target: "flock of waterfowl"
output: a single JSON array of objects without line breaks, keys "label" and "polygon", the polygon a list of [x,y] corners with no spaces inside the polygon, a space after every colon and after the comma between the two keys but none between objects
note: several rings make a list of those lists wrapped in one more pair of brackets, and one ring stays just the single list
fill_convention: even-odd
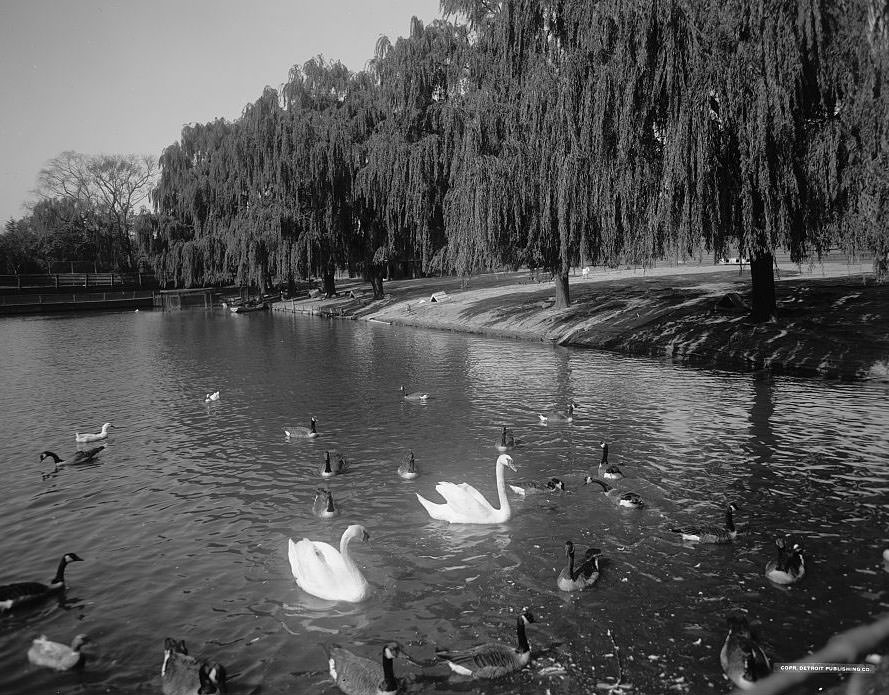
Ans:
[{"label": "flock of waterfowl", "polygon": [[[294,579],[303,591],[329,601],[361,602],[369,596],[371,588],[349,551],[351,541],[367,541],[369,533],[362,525],[350,525],[342,535],[338,549],[326,543],[306,538],[288,541],[288,557]],[[512,508],[506,490],[505,469],[518,470],[509,452],[519,445],[513,432],[504,425],[495,444],[499,454],[494,467],[499,506],[495,507],[474,487],[466,483],[440,482],[434,487],[444,502],[432,502],[416,492],[417,500],[432,518],[455,524],[502,524],[512,517]],[[327,646],[329,674],[340,690],[348,695],[374,695],[399,692],[404,684],[395,677],[393,660],[400,657],[417,664],[396,641],[384,643],[379,662],[362,658],[337,645]],[[526,608],[516,616],[516,645],[494,642],[459,650],[440,650],[435,653],[453,672],[476,679],[498,678],[528,666],[532,656],[525,628],[535,620]],[[225,667],[189,656],[184,642],[166,638],[161,673],[162,691],[167,695],[227,692]],[[746,689],[771,671],[770,661],[756,640],[745,617],[733,616],[719,657],[724,673],[738,686]],[[70,563],[83,560],[74,552],[63,554],[51,583],[23,582],[0,586],[0,611],[13,609],[62,592],[65,588],[65,569]],[[642,510],[646,501],[635,492],[623,491],[602,480],[620,481],[625,477],[620,468],[608,462],[608,445],[603,441],[597,474],[575,473],[564,476],[571,484],[600,486],[604,495],[618,506]],[[554,580],[559,590],[567,592],[581,591],[596,584],[600,577],[601,550],[588,547],[579,562],[575,561],[575,545],[570,539],[563,544],[567,563]],[[63,671],[82,664],[81,648],[87,637],[79,634],[70,646],[48,640],[45,636],[35,639],[27,655],[33,664]],[[805,575],[805,559],[800,545],[780,537],[776,541],[777,555],[765,564],[764,576],[779,585],[799,582]],[[700,543],[731,543],[737,535],[733,515],[739,508],[732,502],[726,506],[724,526],[669,527],[685,541]],[[553,477],[543,481],[518,481],[508,486],[518,496],[566,491],[566,479]],[[329,489],[317,488],[312,513],[320,519],[333,519],[340,513]],[[350,464],[341,452],[327,450],[319,474],[324,479],[347,473]],[[570,401],[566,410],[554,409],[538,416],[541,423],[570,423],[578,403]],[[287,438],[313,439],[319,436],[316,419],[312,416],[309,427],[284,427]],[[416,479],[419,473],[413,449],[394,471],[405,480]],[[88,463],[105,448],[100,446],[73,454],[66,463]],[[98,434],[75,434],[78,444],[105,440],[112,423],[105,423]],[[408,392],[401,386],[404,400],[426,401],[428,392]],[[50,451],[42,452],[39,459],[53,458],[56,468],[67,461]],[[219,391],[206,396],[207,403],[219,399]]]},{"label": "flock of waterfowl", "polygon": [[[297,542],[290,538],[288,554],[294,579],[304,591],[327,600],[357,602],[365,600],[371,588],[348,550],[351,540],[367,541],[369,532],[361,525],[350,525],[342,535],[339,550],[326,543],[303,538]],[[512,429],[503,425],[495,445],[500,454],[494,466],[499,506],[494,506],[479,490],[466,483],[439,482],[434,488],[444,502],[434,502],[415,492],[417,499],[431,518],[454,524],[502,524],[512,517],[504,470],[518,470],[510,453],[519,444]],[[515,645],[494,642],[463,650],[437,651],[435,656],[445,661],[453,672],[477,679],[498,678],[526,667],[532,658],[525,627],[535,620],[527,608],[517,616]],[[400,685],[394,674],[393,659],[402,657],[415,663],[396,642],[389,642],[382,648],[381,663],[371,662],[338,646],[328,651],[330,675],[346,695],[360,695],[398,692]],[[595,476],[586,471],[548,479],[509,482],[508,487],[516,495],[565,492],[567,479],[572,486],[598,485],[605,497],[618,506],[639,510],[647,505],[640,494],[616,488],[604,480],[615,482],[625,477],[620,468],[608,462],[608,444],[602,441],[601,459]],[[768,658],[756,641],[745,617],[732,616],[720,657],[724,673],[738,686],[746,689],[771,670]],[[554,580],[558,589],[568,592],[584,590],[599,581],[601,550],[588,547],[579,562],[575,562],[575,544],[569,539],[565,544],[566,565]],[[801,581],[806,571],[801,545],[777,538],[778,555],[766,563],[764,574],[770,581],[785,585]],[[668,528],[689,543],[730,543],[738,536],[733,516],[739,507],[730,501],[725,508],[725,524]],[[330,489],[317,488],[312,512],[319,518],[334,518],[338,513]],[[541,424],[571,423],[579,404],[571,400],[564,411],[554,408],[537,416]],[[348,464],[342,454],[325,452],[321,477],[332,477],[346,471]],[[309,427],[284,427],[285,432],[290,438],[313,438],[319,436],[314,416]],[[413,450],[396,469],[401,478],[412,479],[419,475]],[[405,400],[428,400],[427,392],[407,392],[403,385],[401,391]]]}]

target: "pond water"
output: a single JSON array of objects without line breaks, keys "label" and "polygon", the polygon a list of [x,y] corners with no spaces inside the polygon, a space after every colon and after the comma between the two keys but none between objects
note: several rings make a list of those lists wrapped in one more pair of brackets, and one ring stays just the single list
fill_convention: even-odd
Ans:
[{"label": "pond water", "polygon": [[[790,661],[820,647],[837,631],[866,622],[889,609],[889,581],[880,554],[889,543],[889,447],[886,384],[852,384],[692,370],[653,360],[443,332],[271,313],[233,315],[216,310],[5,319],[0,322],[0,430],[5,493],[0,515],[0,583],[51,579],[62,554],[73,550],[85,560],[69,566],[64,597],[0,615],[0,693],[159,692],[164,637],[184,639],[192,653],[226,665],[231,693],[335,693],[320,643],[337,642],[376,661],[383,641],[398,640],[418,661],[432,660],[435,647],[467,647],[488,640],[514,641],[516,612],[528,606],[537,620],[528,630],[535,666],[498,682],[473,684],[438,665],[422,669],[397,661],[396,673],[411,676],[410,692],[588,693],[619,675],[639,693],[729,692],[718,661],[729,613],[747,612],[774,661]],[[627,477],[615,484],[647,498],[644,511],[619,508],[589,486],[513,500],[513,519],[497,526],[454,526],[430,519],[413,493],[438,501],[436,481],[470,482],[495,503],[495,443],[504,424],[520,439],[508,480],[539,480],[596,467],[602,439]],[[374,591],[359,604],[325,602],[303,592],[293,581],[287,555],[288,537],[333,542],[354,522],[366,526],[371,540],[352,549]],[[85,670],[60,674],[30,665],[25,653],[38,634],[66,643],[78,632],[91,636]],[[570,595],[555,588],[567,541],[602,548],[603,568],[598,585]],[[771,585],[762,574],[777,535],[794,534],[806,548],[808,575],[791,589]],[[737,503],[744,533],[730,546],[693,546],[668,531],[672,524],[720,523],[728,501]],[[311,513],[324,450],[344,451],[352,468],[328,483],[342,516],[322,521]],[[74,431],[96,432],[106,420],[116,425],[95,463],[53,469],[38,456],[46,448],[68,458],[76,449]],[[541,425],[536,412],[574,399],[581,405],[571,425]],[[319,438],[287,441],[282,426],[307,424],[316,416]],[[411,448],[422,475],[404,482],[394,469]],[[432,394],[427,403],[402,400],[401,385]],[[206,405],[204,395],[218,389],[221,400]]]}]

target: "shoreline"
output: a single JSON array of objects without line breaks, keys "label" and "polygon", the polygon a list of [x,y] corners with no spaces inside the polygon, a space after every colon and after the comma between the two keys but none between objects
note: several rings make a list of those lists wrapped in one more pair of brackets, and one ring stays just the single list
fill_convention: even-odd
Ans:
[{"label": "shoreline", "polygon": [[775,373],[851,381],[889,381],[889,285],[874,285],[870,264],[832,263],[806,268],[788,264],[779,266],[775,283],[779,319],[767,324],[751,324],[739,302],[749,301],[750,277],[748,265],[685,265],[647,269],[595,269],[586,277],[572,275],[569,280],[572,305],[556,311],[553,281],[537,282],[525,271],[472,276],[465,287],[460,278],[427,278],[386,282],[386,298],[374,301],[366,283],[345,281],[338,284],[338,297],[327,299],[292,299],[273,306],[278,310],[533,341],[667,359],[686,366],[746,372],[768,370]]}]

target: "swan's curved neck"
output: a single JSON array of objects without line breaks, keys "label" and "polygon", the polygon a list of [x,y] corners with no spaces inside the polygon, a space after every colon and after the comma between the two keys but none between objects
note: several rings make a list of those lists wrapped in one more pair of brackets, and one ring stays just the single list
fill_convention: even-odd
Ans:
[{"label": "swan's curved neck", "polygon": [[496,466],[496,478],[499,501],[500,507],[499,512],[502,517],[510,514],[511,509],[505,488],[504,465],[498,462]]},{"label": "swan's curved neck", "polygon": [[340,553],[346,565],[352,570],[357,570],[357,566],[349,553],[349,542],[359,534],[350,529],[348,529],[342,536],[340,544]]}]

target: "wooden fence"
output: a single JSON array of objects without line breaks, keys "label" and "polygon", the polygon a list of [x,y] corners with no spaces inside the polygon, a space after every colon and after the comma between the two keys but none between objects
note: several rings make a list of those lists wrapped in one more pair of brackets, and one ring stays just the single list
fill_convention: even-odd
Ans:
[{"label": "wooden fence", "polygon": [[0,289],[64,288],[108,288],[112,287],[151,288],[158,286],[154,274],[138,273],[123,274],[119,273],[59,273],[57,274],[38,274],[0,275]]}]

